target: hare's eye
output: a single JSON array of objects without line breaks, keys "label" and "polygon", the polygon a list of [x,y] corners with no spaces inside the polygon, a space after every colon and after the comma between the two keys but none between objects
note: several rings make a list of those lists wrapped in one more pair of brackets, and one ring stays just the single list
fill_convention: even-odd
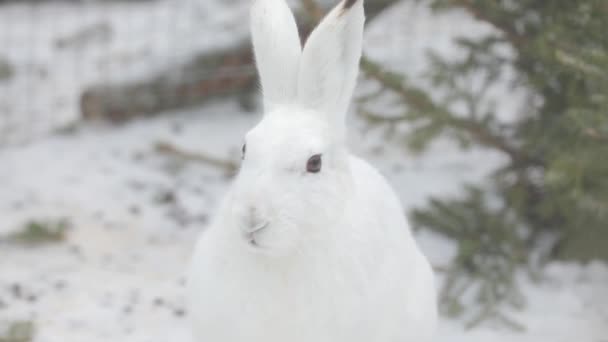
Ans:
[{"label": "hare's eye", "polygon": [[246,144],[243,144],[242,149],[242,159],[244,159],[246,154]]},{"label": "hare's eye", "polygon": [[312,173],[317,173],[321,171],[322,163],[322,159],[320,154],[316,154],[309,158],[307,164],[306,168],[307,172]]}]

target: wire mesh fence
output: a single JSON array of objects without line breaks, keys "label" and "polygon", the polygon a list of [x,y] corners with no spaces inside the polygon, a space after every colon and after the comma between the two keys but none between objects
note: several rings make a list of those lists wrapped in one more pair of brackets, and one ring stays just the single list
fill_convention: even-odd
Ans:
[{"label": "wire mesh fence", "polygon": [[210,72],[222,66],[223,78],[238,83],[240,77],[251,78],[253,74],[246,55],[228,61],[208,52],[228,47],[245,38],[247,26],[242,24],[247,12],[247,1],[194,0],[166,1],[162,0],[74,1],[0,1],[0,145],[20,143],[71,125],[81,119],[106,115],[116,118],[149,113],[195,103],[206,88],[226,86],[225,83],[206,84],[205,80],[216,79],[218,74]]}]

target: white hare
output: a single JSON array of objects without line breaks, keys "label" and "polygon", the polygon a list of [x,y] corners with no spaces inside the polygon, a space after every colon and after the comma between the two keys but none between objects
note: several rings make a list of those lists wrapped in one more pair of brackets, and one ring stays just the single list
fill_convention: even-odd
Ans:
[{"label": "white hare", "polygon": [[419,342],[431,339],[436,322],[436,298],[433,274],[428,262],[415,243],[396,195],[379,173],[364,161],[349,154],[345,142],[345,117],[356,82],[362,48],[364,17],[363,0],[345,0],[332,10],[314,31],[302,49],[293,15],[284,0],[254,0],[250,17],[254,49],[263,90],[265,113],[264,119],[246,135],[242,166],[212,225],[199,240],[189,273],[188,294],[192,324],[198,342]]}]

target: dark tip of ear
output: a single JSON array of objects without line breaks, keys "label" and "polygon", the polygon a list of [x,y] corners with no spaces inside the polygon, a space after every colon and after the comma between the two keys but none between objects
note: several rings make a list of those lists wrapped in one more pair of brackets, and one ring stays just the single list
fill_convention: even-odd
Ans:
[{"label": "dark tip of ear", "polygon": [[343,9],[346,10],[350,9],[358,0],[347,0],[344,2],[344,6]]}]

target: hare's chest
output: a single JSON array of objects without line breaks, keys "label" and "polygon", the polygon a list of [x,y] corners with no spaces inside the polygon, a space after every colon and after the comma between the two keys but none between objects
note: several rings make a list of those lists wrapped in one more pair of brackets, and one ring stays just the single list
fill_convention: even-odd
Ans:
[{"label": "hare's chest", "polygon": [[256,341],[307,341],[348,341],[353,342],[371,340],[365,328],[369,321],[365,317],[365,296],[340,272],[332,272],[328,264],[322,268],[295,264],[291,269],[273,269],[271,265],[257,263],[252,260],[233,260],[224,262],[199,265],[206,269],[207,279],[193,277],[191,287],[191,296],[194,300],[192,312],[194,324],[202,340],[225,341],[251,340]]}]

